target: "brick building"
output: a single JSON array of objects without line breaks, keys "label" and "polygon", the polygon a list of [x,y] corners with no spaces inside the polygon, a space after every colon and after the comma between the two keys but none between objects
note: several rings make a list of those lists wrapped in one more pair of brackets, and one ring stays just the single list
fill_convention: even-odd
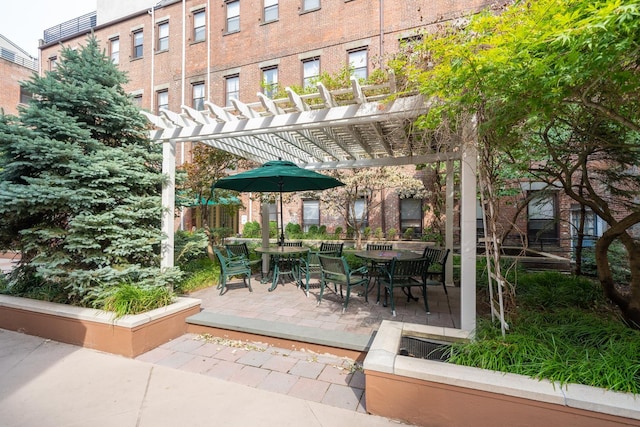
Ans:
[{"label": "brick building", "polygon": [[18,112],[17,108],[20,103],[25,103],[30,98],[30,94],[26,93],[21,87],[19,83],[30,78],[38,69],[38,61],[8,39],[0,34],[0,109],[6,114],[16,115]]},{"label": "brick building", "polygon": [[[97,12],[72,19],[45,31],[41,47],[41,72],[55,67],[61,44],[72,47],[83,44],[92,30],[108,54],[129,77],[126,89],[143,109],[158,114],[161,108],[177,112],[184,105],[201,110],[206,100],[221,106],[231,106],[231,99],[255,100],[258,92],[272,95],[274,91],[288,86],[303,87],[321,73],[335,74],[349,65],[357,77],[366,78],[373,70],[384,66],[384,59],[399,49],[401,43],[415,37],[426,28],[487,7],[492,1],[483,0],[463,1],[305,0],[205,0],[123,1],[97,0]],[[417,234],[421,233],[425,218],[415,218],[416,200],[401,201],[392,190],[384,193],[386,212],[371,212],[369,226],[402,231],[411,223]],[[319,206],[296,199],[285,207],[284,222],[300,222],[305,228],[314,221],[331,221]],[[234,230],[240,232],[244,221],[259,220],[259,205],[244,198],[245,209],[234,219],[213,216],[226,225],[231,221]],[[189,161],[191,143],[181,143],[176,147],[178,164]],[[190,214],[182,216],[180,226],[188,230],[193,224]],[[310,209],[317,209],[317,217],[309,223],[309,215]],[[327,225],[330,230],[339,224],[334,223]]]}]

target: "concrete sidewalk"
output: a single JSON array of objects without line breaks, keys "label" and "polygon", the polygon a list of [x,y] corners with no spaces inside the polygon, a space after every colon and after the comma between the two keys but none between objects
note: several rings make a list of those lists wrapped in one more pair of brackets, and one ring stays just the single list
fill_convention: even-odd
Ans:
[{"label": "concrete sidewalk", "polygon": [[22,426],[84,426],[88,425],[125,427],[192,426],[320,426],[335,427],[346,426],[399,426],[400,422],[300,399],[206,376],[135,360],[0,329],[0,424],[5,427]]}]

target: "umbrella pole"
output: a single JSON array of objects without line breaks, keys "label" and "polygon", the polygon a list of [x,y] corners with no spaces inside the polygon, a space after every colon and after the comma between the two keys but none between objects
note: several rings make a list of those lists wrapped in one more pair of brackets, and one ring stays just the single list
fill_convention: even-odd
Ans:
[{"label": "umbrella pole", "polygon": [[[279,246],[283,246],[284,244],[285,237],[284,236],[284,232],[283,213],[283,207],[282,192],[280,192],[280,215],[281,233],[280,237]],[[282,188],[282,183],[281,186]]]}]

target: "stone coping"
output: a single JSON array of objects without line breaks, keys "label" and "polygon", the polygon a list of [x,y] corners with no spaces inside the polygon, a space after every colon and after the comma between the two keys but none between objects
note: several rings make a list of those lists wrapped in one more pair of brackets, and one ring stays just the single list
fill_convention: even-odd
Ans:
[{"label": "stone coping", "polygon": [[175,302],[170,305],[137,315],[128,315],[118,318],[115,317],[114,313],[96,309],[86,308],[25,298],[2,295],[0,295],[0,307],[4,307],[35,312],[80,320],[113,325],[125,328],[135,328],[161,318],[199,305],[201,301],[197,299],[181,297],[176,298]]},{"label": "stone coping", "polygon": [[373,337],[343,331],[329,330],[298,325],[289,323],[272,321],[265,322],[264,320],[221,314],[205,310],[186,319],[187,323],[253,334],[321,345],[329,347],[360,351],[367,351],[371,344]]},{"label": "stone coping", "polygon": [[436,361],[397,355],[402,335],[437,339],[445,341],[471,339],[470,333],[455,329],[429,326],[383,320],[365,359],[363,366],[365,371],[375,371],[433,382],[522,398],[623,417],[640,420],[640,395],[610,391],[599,388],[576,384],[561,385],[550,381],[533,379],[526,376],[450,364]]}]

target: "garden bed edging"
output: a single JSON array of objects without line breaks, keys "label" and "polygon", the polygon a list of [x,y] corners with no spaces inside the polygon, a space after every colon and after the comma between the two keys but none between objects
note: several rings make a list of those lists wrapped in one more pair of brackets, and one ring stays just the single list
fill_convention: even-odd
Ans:
[{"label": "garden bed edging", "polygon": [[133,358],[160,345],[186,333],[187,327],[186,318],[200,312],[200,299],[179,297],[173,304],[144,313],[116,318],[114,313],[101,310],[78,307],[62,304],[4,295],[0,295],[0,328],[94,349]]}]

